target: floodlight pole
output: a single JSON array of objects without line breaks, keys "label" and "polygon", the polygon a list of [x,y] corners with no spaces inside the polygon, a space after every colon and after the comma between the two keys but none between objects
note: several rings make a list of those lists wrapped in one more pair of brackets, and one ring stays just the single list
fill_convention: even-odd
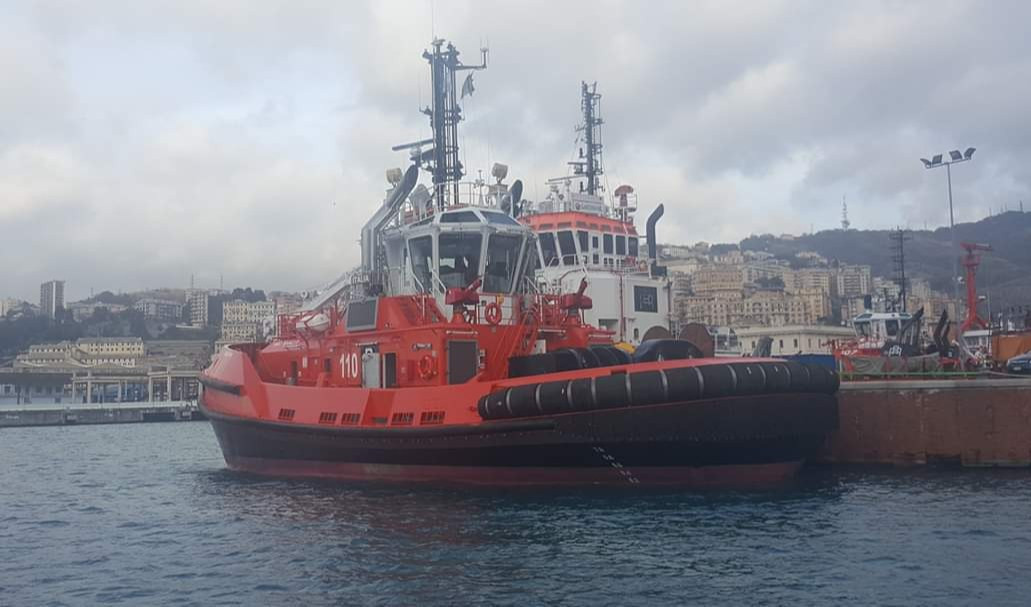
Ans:
[{"label": "floodlight pole", "polygon": [[957,307],[956,311],[958,316],[958,303],[959,299],[958,290],[958,254],[956,250],[956,242],[954,226],[954,222],[953,199],[951,181],[951,162],[946,162],[949,204],[950,218],[950,241],[951,239],[950,250],[952,251],[953,269],[953,274],[952,278],[954,297],[953,301]]},{"label": "floodlight pole", "polygon": [[957,316],[959,303],[958,278],[958,255],[955,235],[953,198],[951,180],[951,165],[955,163],[964,162],[971,159],[975,148],[967,148],[966,155],[960,156],[958,151],[954,154],[950,152],[951,160],[945,161],[939,160],[943,155],[934,156],[932,161],[921,159],[924,163],[926,169],[938,168],[944,165],[946,168],[947,176],[950,222],[950,248],[952,253],[953,269],[952,275],[953,293],[953,301],[957,308]]}]

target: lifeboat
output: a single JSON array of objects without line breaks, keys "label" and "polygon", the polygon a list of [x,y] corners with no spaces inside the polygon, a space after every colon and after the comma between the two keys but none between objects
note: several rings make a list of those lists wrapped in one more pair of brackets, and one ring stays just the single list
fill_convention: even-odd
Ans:
[{"label": "lifeboat", "polygon": [[[585,323],[585,312],[594,307],[585,280],[567,293],[543,293],[533,280],[539,259],[538,235],[514,217],[522,185],[492,184],[465,198],[449,177],[461,172],[418,146],[413,146],[411,168],[388,172],[391,187],[382,204],[362,230],[362,265],[314,297],[296,317],[279,319],[280,334],[267,343],[234,345],[219,352],[202,375],[201,408],[210,420],[229,468],[250,473],[357,480],[514,485],[754,486],[790,478],[837,425],[837,375],[824,368],[770,358],[705,358],[689,343],[666,338],[642,343],[632,354],[614,346],[614,332]],[[437,41],[425,55],[438,76],[460,66],[456,50]],[[455,142],[445,121],[434,121],[434,141]],[[446,112],[449,90],[434,79],[434,90]],[[420,169],[433,173],[433,190],[418,184]]]}]

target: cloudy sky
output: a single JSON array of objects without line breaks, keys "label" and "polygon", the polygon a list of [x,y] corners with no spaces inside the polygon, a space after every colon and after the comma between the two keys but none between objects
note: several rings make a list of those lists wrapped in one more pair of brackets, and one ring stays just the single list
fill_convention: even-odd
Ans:
[{"label": "cloudy sky", "polygon": [[472,63],[482,42],[490,46],[490,68],[476,75],[477,93],[465,104],[464,153],[470,169],[504,161],[526,184],[527,197],[544,196],[544,179],[562,174],[572,153],[580,80],[599,81],[608,183],[635,185],[644,212],[664,201],[668,212],[659,229],[664,242],[736,241],[754,232],[797,233],[836,227],[843,194],[857,228],[947,224],[945,174],[921,169],[918,157],[976,145],[976,158],[953,171],[957,221],[977,220],[997,208],[1031,202],[1031,40],[1031,3],[1022,1],[790,2],[517,2],[469,1],[353,2],[302,0],[74,2],[44,0],[0,3],[0,295],[36,300],[41,280],[64,278],[71,301],[104,289],[124,291],[161,286],[218,285],[297,290],[319,284],[357,263],[359,227],[384,195],[384,169],[404,163],[389,146],[429,136],[428,120],[417,110],[428,98],[429,74],[420,54],[435,34],[453,40]]}]

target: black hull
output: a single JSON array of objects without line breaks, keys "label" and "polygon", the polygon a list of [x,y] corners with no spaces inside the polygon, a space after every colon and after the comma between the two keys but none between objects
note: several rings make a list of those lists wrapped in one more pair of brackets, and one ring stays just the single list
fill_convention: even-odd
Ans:
[{"label": "black hull", "polygon": [[243,419],[207,412],[229,466],[258,473],[349,478],[448,481],[494,484],[724,484],[751,484],[790,476],[803,460],[818,451],[828,433],[837,427],[836,397],[819,394],[776,394],[603,410],[462,426],[412,427],[324,427]]}]

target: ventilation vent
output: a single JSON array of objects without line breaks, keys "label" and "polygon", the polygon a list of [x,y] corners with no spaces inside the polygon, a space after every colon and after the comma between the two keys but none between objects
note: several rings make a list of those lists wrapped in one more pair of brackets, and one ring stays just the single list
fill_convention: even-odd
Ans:
[{"label": "ventilation vent", "polygon": [[424,425],[441,424],[443,423],[445,416],[445,411],[427,411],[421,413],[420,424]]},{"label": "ventilation vent", "polygon": [[278,416],[278,419],[284,421],[290,421],[294,418],[295,410],[291,409],[280,409]]},{"label": "ventilation vent", "polygon": [[361,415],[360,413],[344,413],[341,417],[341,425],[358,425],[360,421]]},{"label": "ventilation vent", "polygon": [[393,413],[391,420],[391,425],[412,425],[414,418],[414,413],[410,412],[406,412],[402,413]]},{"label": "ventilation vent", "polygon": [[336,412],[320,412],[319,424],[333,424],[336,422],[338,415]]}]

